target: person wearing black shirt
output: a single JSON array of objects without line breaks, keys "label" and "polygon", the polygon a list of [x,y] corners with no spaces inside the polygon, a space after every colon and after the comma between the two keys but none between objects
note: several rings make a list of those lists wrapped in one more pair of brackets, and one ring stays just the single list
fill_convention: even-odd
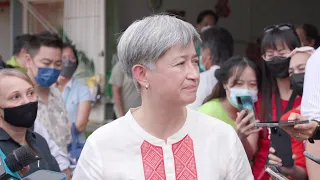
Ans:
[{"label": "person wearing black shirt", "polygon": [[0,148],[5,155],[12,153],[16,149],[23,145],[27,145],[33,148],[37,154],[41,159],[37,162],[30,164],[30,168],[28,172],[21,175],[26,176],[38,170],[48,170],[60,172],[59,166],[54,157],[51,155],[50,150],[46,141],[43,137],[31,130],[37,115],[38,103],[34,88],[31,81],[27,75],[20,71],[15,69],[5,69],[0,69]]}]

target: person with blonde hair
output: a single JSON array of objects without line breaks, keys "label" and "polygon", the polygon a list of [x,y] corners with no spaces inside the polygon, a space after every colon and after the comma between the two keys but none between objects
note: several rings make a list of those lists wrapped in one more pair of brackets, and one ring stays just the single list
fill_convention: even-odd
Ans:
[{"label": "person with blonde hair", "polygon": [[34,85],[27,75],[20,71],[15,69],[1,69],[0,72],[0,150],[6,155],[10,154],[13,150],[26,145],[32,147],[38,154],[41,158],[39,161],[29,165],[30,167],[29,171],[20,174],[24,176],[28,175],[38,170],[48,170],[60,172],[60,169],[55,158],[51,155],[50,150],[46,141],[42,136],[32,131],[31,129],[34,125],[37,116],[38,104],[38,99],[35,92]]},{"label": "person with blonde hair", "polygon": [[80,157],[74,174],[73,179],[88,179],[92,180],[115,179],[156,179],[181,180],[186,178],[191,179],[219,179],[232,180],[236,179],[247,180],[253,179],[249,162],[241,142],[233,128],[221,121],[185,107],[195,100],[199,81],[198,57],[195,50],[195,45],[201,42],[200,36],[191,24],[169,15],[153,15],[137,21],[130,25],[120,38],[117,48],[119,61],[127,75],[133,79],[142,97],[142,106],[129,110],[126,115],[98,129],[88,138]]}]

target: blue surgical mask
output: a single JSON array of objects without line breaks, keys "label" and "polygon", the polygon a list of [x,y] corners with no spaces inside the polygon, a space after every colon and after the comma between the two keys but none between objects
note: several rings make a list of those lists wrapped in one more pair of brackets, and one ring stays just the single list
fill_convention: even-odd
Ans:
[{"label": "blue surgical mask", "polygon": [[238,107],[237,98],[235,97],[240,96],[251,96],[251,98],[253,102],[253,103],[257,102],[258,98],[257,95],[257,91],[253,90],[246,89],[240,88],[229,88],[230,90],[230,97],[229,95],[228,99],[231,105],[238,109],[239,109]]},{"label": "blue surgical mask", "polygon": [[52,68],[38,68],[38,74],[35,78],[36,82],[42,87],[49,87],[56,82],[60,74],[60,70]]}]

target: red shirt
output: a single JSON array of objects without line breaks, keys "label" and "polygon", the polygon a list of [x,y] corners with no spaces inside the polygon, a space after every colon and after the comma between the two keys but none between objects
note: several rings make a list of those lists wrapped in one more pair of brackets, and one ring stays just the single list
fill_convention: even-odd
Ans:
[{"label": "red shirt", "polygon": [[[269,131],[265,130],[261,130],[259,135],[258,146],[258,150],[254,158],[254,162],[252,170],[253,170],[253,173],[255,180],[270,180],[270,177],[266,171],[265,173],[265,167],[270,146]],[[305,161],[304,156],[302,159],[304,148],[304,144],[295,140],[292,137],[292,148],[293,154],[296,154],[297,156],[296,164],[305,168]],[[277,111],[276,100],[275,95],[273,95],[272,100],[272,116],[273,120],[277,120]],[[295,99],[292,109],[293,108],[294,109],[298,107],[301,103],[301,98],[300,96]],[[256,107],[257,115],[259,115],[260,106],[262,102],[261,101],[261,97],[260,95],[257,104],[256,102]],[[282,110],[283,111],[284,111],[289,101],[285,100],[281,100]],[[281,119],[287,119],[289,115],[281,117]],[[263,121],[262,119],[259,120]]]}]

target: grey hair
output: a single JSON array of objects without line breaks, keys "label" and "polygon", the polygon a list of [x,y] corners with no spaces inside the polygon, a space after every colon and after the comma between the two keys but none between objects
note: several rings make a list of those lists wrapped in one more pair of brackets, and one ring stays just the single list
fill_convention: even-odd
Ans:
[{"label": "grey hair", "polygon": [[[130,25],[122,35],[119,40],[117,48],[118,57],[121,64],[124,70],[129,77],[133,78],[132,73],[132,67],[137,64],[142,65],[150,69],[153,69],[156,62],[159,58],[163,55],[172,47],[176,45],[180,45],[185,47],[192,43],[196,44],[201,43],[200,36],[194,27],[189,23],[179,19],[173,16],[165,15],[154,15],[143,18],[142,20],[136,21]],[[136,86],[138,84],[135,82]]]}]

